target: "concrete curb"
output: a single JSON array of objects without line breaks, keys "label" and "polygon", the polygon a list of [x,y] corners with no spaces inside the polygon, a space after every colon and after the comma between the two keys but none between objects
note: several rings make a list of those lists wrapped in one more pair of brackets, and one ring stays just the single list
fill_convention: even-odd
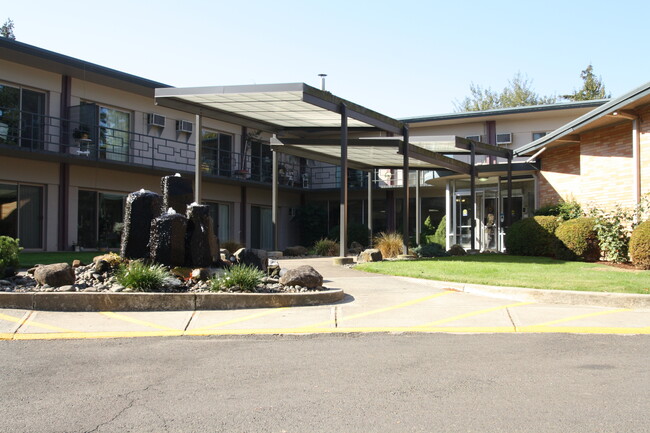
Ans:
[{"label": "concrete curb", "polygon": [[[508,299],[526,302],[535,302],[557,304],[610,307],[619,308],[650,309],[650,295],[618,293],[606,293],[559,290],[552,290],[512,287],[491,286],[474,284],[456,283],[432,280],[414,279],[419,282],[428,281],[436,288],[449,289],[472,294]],[[410,277],[401,277],[410,279]]]},{"label": "concrete curb", "polygon": [[82,312],[103,311],[175,311],[218,310],[319,305],[337,302],[343,299],[345,294],[341,288],[319,292],[267,294],[253,293],[102,293],[85,292],[79,293],[57,292],[30,292],[22,293],[0,292],[0,308],[51,311]]}]

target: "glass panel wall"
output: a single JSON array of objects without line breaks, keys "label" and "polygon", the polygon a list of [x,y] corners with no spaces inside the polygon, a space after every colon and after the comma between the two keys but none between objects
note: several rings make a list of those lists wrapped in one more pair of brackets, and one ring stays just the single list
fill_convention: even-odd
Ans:
[{"label": "glass panel wall", "polygon": [[42,248],[43,226],[43,188],[39,186],[23,185],[0,184],[0,235],[8,236],[20,239],[20,245],[25,248],[34,249]]},{"label": "glass panel wall", "polygon": [[271,208],[255,206],[251,206],[251,242],[252,248],[267,250],[271,250],[273,247],[273,232]]},{"label": "glass panel wall", "polygon": [[121,234],[123,226],[123,221],[124,203],[125,195],[121,194],[96,192],[80,190],[78,196],[78,226],[77,241],[79,246],[85,248],[119,248],[121,240]]},{"label": "glass panel wall", "polygon": [[212,219],[214,232],[217,236],[220,242],[224,242],[232,240],[231,238],[230,221],[230,205],[222,203],[213,203],[209,202],[205,204],[209,207],[210,215]]},{"label": "glass panel wall", "polygon": [[0,84],[0,144],[8,144],[34,148],[42,148],[44,135],[45,93]]},{"label": "glass panel wall", "polygon": [[228,134],[224,134],[216,131],[203,129],[202,134],[202,171],[210,174],[227,177],[232,177],[232,154],[233,136]]}]

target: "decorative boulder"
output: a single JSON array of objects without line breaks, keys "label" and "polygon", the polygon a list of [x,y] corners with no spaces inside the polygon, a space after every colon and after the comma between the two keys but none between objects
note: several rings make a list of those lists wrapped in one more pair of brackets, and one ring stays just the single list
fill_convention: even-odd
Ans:
[{"label": "decorative boulder", "polygon": [[178,175],[172,176],[164,176],[161,180],[161,188],[163,195],[163,200],[162,207],[163,211],[167,211],[169,208],[173,208],[178,214],[184,214],[186,210],[186,207],[192,203],[194,199],[191,179],[187,178],[183,178]]},{"label": "decorative boulder", "polygon": [[452,256],[462,256],[467,254],[467,253],[463,247],[458,244],[453,244],[448,251],[448,254]]},{"label": "decorative boulder", "polygon": [[185,263],[185,240],[187,228],[187,218],[183,215],[175,213],[167,213],[153,220],[150,227],[151,232],[150,253],[151,259],[155,262],[170,266],[183,266]]},{"label": "decorative boulder", "polygon": [[43,285],[48,285],[54,287],[58,287],[67,285],[71,285],[75,283],[75,273],[73,268],[67,263],[56,263],[58,264],[43,265],[39,266],[35,269],[34,276],[37,282]]},{"label": "decorative boulder", "polygon": [[149,258],[150,228],[152,219],[157,217],[161,214],[162,198],[157,194],[143,189],[128,195],[126,202],[124,220],[124,227],[122,232],[121,245],[121,256],[132,259]]},{"label": "decorative boulder", "polygon": [[285,256],[292,257],[305,256],[309,253],[308,252],[307,248],[297,245],[299,246],[294,246],[288,247],[283,251],[283,255]]},{"label": "decorative boulder", "polygon": [[211,220],[208,206],[193,204],[187,207],[187,220],[188,218],[187,228],[186,263],[193,267],[205,267],[210,266],[213,260],[211,249],[210,238],[213,236]]},{"label": "decorative boulder", "polygon": [[237,264],[241,264],[246,265],[253,266],[265,272],[267,271],[268,257],[268,253],[264,250],[252,249],[241,248],[233,254],[234,257]]},{"label": "decorative boulder", "polygon": [[281,276],[279,282],[286,286],[294,286],[296,285],[306,287],[311,289],[321,287],[323,283],[323,278],[321,274],[317,272],[314,268],[308,265],[304,265],[297,268],[288,270]]},{"label": "decorative boulder", "polygon": [[374,262],[378,262],[383,260],[382,252],[378,249],[366,249],[358,255],[357,259],[357,263]]},{"label": "decorative boulder", "polygon": [[362,245],[359,243],[355,241],[354,241],[350,243],[349,253],[352,254],[357,255],[361,253],[364,249]]}]

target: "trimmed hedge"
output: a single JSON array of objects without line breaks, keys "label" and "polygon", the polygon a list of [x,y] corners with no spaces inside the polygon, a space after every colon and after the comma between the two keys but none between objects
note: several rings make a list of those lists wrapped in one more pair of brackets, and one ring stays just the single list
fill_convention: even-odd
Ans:
[{"label": "trimmed hedge", "polygon": [[444,257],[449,256],[444,247],[436,243],[431,243],[429,244],[422,245],[413,249],[413,252],[419,257]]},{"label": "trimmed hedge", "polygon": [[537,216],[523,219],[514,223],[508,230],[505,237],[505,244],[508,253],[514,255],[537,256],[546,256],[553,257],[555,253],[556,243],[555,231],[559,224],[556,217],[552,216]]},{"label": "trimmed hedge", "polygon": [[600,259],[600,251],[598,237],[595,228],[595,219],[591,218],[582,217],[563,222],[555,231],[555,235],[558,240],[556,247],[556,257],[565,260],[573,260],[596,261]]},{"label": "trimmed hedge", "polygon": [[646,221],[638,225],[633,231],[630,239],[629,250],[630,255],[633,265],[640,269],[650,270],[650,221]]}]

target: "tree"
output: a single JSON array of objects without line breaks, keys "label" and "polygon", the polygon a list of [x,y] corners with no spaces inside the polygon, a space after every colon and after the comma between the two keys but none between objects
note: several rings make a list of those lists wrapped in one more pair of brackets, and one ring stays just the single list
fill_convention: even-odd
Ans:
[{"label": "tree", "polygon": [[14,29],[14,24],[13,22],[9,17],[6,22],[0,28],[0,36],[14,40],[17,38],[15,38]]},{"label": "tree", "polygon": [[558,100],[555,96],[539,96],[531,87],[531,81],[518,71],[499,94],[490,88],[485,89],[473,83],[470,86],[470,90],[471,96],[467,97],[461,101],[454,103],[457,112],[474,111],[512,107],[535,105],[552,104]]},{"label": "tree", "polygon": [[590,63],[587,68],[581,72],[580,76],[583,81],[583,88],[576,90],[572,93],[567,95],[562,95],[562,98],[572,101],[579,101],[601,99],[610,98],[612,95],[607,93],[601,77],[596,77],[593,72],[593,67]]}]

